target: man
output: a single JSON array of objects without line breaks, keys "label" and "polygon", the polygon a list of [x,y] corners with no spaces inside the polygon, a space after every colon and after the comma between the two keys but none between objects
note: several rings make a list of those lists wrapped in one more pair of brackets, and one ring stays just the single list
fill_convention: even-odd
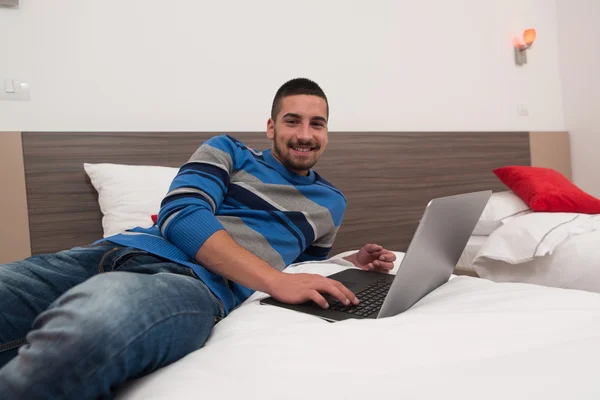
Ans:
[{"label": "man", "polygon": [[[295,261],[327,259],[347,205],[342,193],[312,170],[328,145],[328,101],[319,85],[307,79],[294,79],[284,84],[276,94],[267,127],[267,135],[273,142],[270,150],[258,152],[227,135],[214,137],[202,144],[187,163],[181,167],[162,203],[156,225],[148,229],[136,228],[83,247],[0,266],[0,391],[3,399],[66,398],[81,399],[107,397],[126,380],[144,375],[170,363],[202,347],[215,324],[258,289],[283,302],[298,303],[311,300],[323,307],[329,307],[322,294],[329,294],[346,304],[359,304],[356,296],[340,283],[315,274],[285,274],[280,271]],[[387,271],[393,268],[394,254],[376,245],[367,245],[347,259],[362,269]]]}]

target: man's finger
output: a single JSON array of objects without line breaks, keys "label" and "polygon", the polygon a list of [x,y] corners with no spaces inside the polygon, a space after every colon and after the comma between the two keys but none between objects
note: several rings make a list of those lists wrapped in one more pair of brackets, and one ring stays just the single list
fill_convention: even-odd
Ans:
[{"label": "man's finger", "polygon": [[335,281],[336,282],[335,284],[342,293],[350,300],[352,304],[356,305],[360,302],[359,300],[354,293],[341,283],[337,281]]},{"label": "man's finger", "polygon": [[336,285],[334,280],[327,279],[318,290],[322,292],[325,292],[336,298],[339,302],[345,305],[350,305],[351,301]]},{"label": "man's finger", "polygon": [[371,255],[376,259],[382,261],[392,261],[392,262],[396,260],[396,255],[392,252],[388,250],[384,249],[380,250],[382,251],[371,253]]},{"label": "man's finger", "polygon": [[364,246],[364,249],[369,253],[373,253],[378,252],[382,250],[382,246],[375,244],[368,244]]},{"label": "man's finger", "polygon": [[309,295],[310,299],[316,303],[316,304],[325,309],[329,308],[329,305],[325,298],[317,291],[316,290],[312,290]]},{"label": "man's finger", "polygon": [[[396,260],[396,254],[388,250],[383,249],[380,253],[379,258],[382,261],[390,261],[392,262]],[[383,256],[383,260],[382,258]]]},{"label": "man's finger", "polygon": [[377,270],[384,270],[389,271],[393,269],[394,267],[394,263],[392,262],[375,261],[373,264],[374,266]]}]

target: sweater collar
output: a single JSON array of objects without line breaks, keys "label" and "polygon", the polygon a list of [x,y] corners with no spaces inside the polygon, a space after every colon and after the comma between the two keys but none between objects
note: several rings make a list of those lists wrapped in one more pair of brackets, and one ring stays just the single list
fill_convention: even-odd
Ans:
[{"label": "sweater collar", "polygon": [[287,180],[297,184],[303,185],[307,185],[315,183],[316,177],[315,172],[311,169],[307,176],[302,176],[294,173],[290,171],[279,162],[271,153],[271,149],[262,152],[264,159],[268,164],[274,168]]}]

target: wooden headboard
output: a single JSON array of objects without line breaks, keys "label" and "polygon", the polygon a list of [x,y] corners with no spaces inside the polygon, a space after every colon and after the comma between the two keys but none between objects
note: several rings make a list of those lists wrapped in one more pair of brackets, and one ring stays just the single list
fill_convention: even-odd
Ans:
[{"label": "wooden headboard", "polygon": [[[368,242],[376,242],[394,250],[405,251],[427,202],[435,197],[488,189],[496,191],[507,190],[491,171],[495,168],[506,165],[531,165],[529,132],[351,132],[331,132],[328,149],[314,169],[344,192],[348,202],[348,209],[333,249],[334,253],[357,248]],[[202,142],[219,133],[131,132],[116,133],[82,132],[24,132],[22,138],[32,254],[51,252],[89,243],[102,237],[101,215],[95,191],[83,169],[83,163],[116,163],[136,165],[153,165],[177,167],[184,164]],[[232,133],[234,137],[256,149],[267,149],[271,145],[264,133]]]}]

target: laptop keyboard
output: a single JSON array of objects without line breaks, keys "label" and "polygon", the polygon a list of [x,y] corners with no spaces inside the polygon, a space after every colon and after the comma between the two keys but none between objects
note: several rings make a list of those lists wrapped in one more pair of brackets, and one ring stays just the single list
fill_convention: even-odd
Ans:
[{"label": "laptop keyboard", "polygon": [[391,286],[391,282],[386,284],[386,278],[382,278],[372,283],[364,290],[355,295],[362,301],[357,305],[352,305],[346,306],[338,301],[336,300],[330,302],[330,309],[365,317],[379,311]]}]

